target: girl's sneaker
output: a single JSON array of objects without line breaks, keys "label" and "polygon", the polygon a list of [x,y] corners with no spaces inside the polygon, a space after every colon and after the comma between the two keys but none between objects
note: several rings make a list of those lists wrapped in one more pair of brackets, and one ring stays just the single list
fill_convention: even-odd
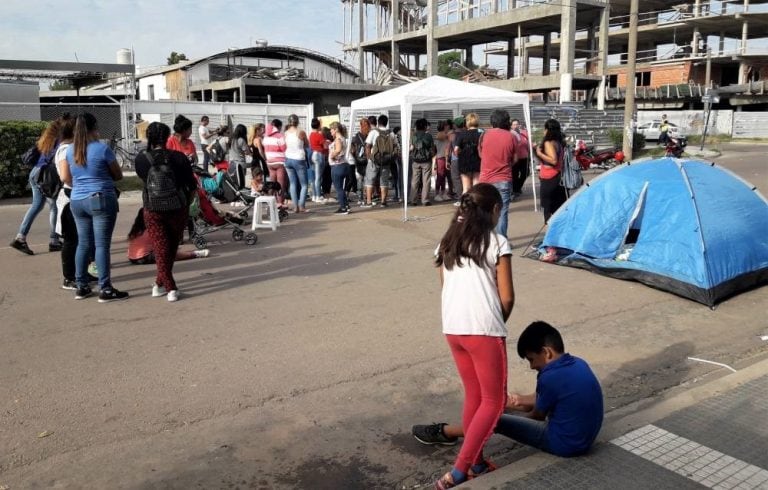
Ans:
[{"label": "girl's sneaker", "polygon": [[170,302],[174,302],[178,301],[180,295],[178,290],[172,290],[168,292],[167,296],[167,300]]},{"label": "girl's sneaker", "polygon": [[161,297],[166,295],[167,293],[165,289],[161,286],[156,285],[158,284],[153,284],[152,291],[152,297]]}]

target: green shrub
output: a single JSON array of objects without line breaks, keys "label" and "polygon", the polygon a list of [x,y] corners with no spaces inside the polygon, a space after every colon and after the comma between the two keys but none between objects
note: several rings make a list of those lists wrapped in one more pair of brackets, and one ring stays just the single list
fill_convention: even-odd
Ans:
[{"label": "green shrub", "polygon": [[35,143],[47,125],[45,122],[15,121],[0,121],[0,198],[21,196],[28,192],[27,185],[28,171],[21,169],[21,155]]},{"label": "green shrub", "polygon": [[[623,144],[623,130],[614,128],[610,128],[608,132],[609,137],[613,145],[618,148],[622,148]],[[633,140],[633,151],[638,152],[644,149],[646,144],[645,136],[639,133],[635,132]]]}]

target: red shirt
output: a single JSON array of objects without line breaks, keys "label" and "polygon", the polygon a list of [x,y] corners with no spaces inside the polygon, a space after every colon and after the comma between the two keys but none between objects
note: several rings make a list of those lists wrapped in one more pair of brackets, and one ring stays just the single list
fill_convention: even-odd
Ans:
[{"label": "red shirt", "polygon": [[317,152],[321,152],[327,154],[329,149],[325,146],[326,140],[322,133],[317,131],[312,131],[309,136],[310,146],[313,151]]},{"label": "red shirt", "polygon": [[196,152],[196,148],[194,143],[191,139],[187,139],[182,142],[172,135],[166,140],[166,149],[178,151],[182,153],[189,158],[192,154],[193,156]]},{"label": "red shirt", "polygon": [[514,162],[516,150],[515,148],[516,140],[510,131],[498,128],[494,128],[485,131],[482,136],[479,147],[481,163],[479,181],[485,183],[512,182],[512,163]]}]

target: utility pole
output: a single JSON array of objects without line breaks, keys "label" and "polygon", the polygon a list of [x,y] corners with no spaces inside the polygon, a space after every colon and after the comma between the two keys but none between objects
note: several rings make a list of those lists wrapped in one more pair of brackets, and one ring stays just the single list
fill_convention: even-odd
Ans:
[{"label": "utility pole", "polygon": [[627,69],[627,78],[625,102],[624,127],[623,150],[627,162],[633,158],[633,143],[635,128],[634,116],[635,108],[635,87],[636,53],[637,49],[638,27],[639,0],[631,0],[630,9],[630,20],[628,46]]}]

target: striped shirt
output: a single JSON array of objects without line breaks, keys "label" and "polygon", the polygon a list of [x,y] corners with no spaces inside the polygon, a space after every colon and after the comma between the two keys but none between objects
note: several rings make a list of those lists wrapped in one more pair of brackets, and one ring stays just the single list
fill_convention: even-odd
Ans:
[{"label": "striped shirt", "polygon": [[274,132],[269,135],[264,135],[262,142],[268,164],[284,164],[286,158],[285,156],[286,144],[285,139],[283,134],[279,132]]}]

